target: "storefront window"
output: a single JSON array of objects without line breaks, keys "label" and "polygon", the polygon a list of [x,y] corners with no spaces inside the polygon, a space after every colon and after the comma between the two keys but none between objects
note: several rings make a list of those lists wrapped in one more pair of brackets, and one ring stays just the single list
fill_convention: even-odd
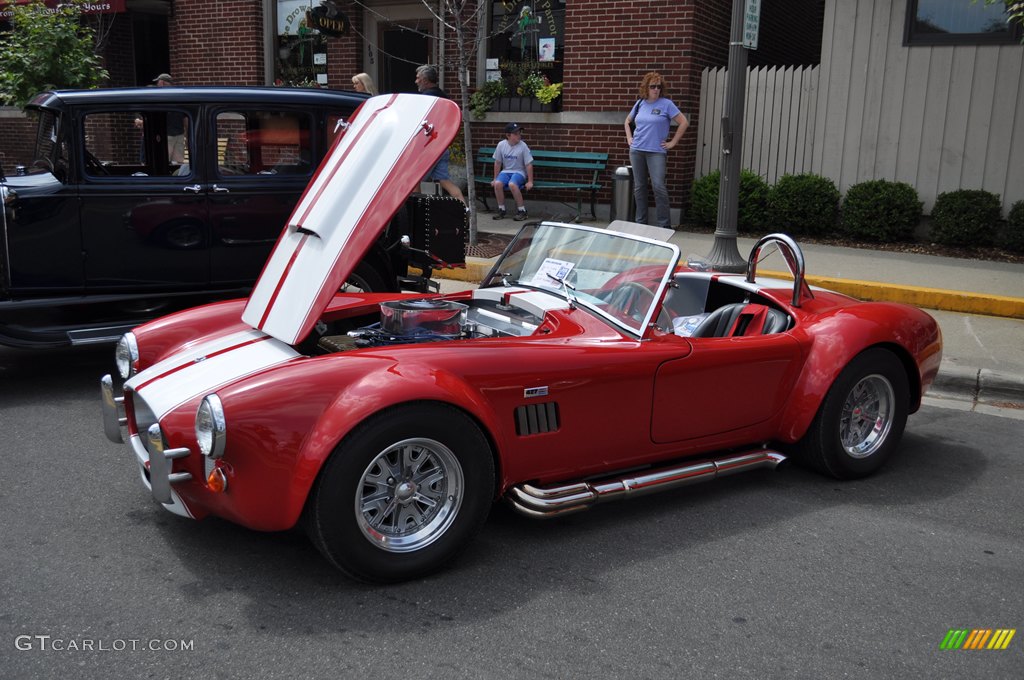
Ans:
[{"label": "storefront window", "polygon": [[307,26],[306,14],[315,4],[314,0],[277,0],[276,19],[274,83],[278,85],[316,87],[323,87],[327,85],[327,56],[326,37],[319,32]]},{"label": "storefront window", "polygon": [[534,0],[530,1],[492,0],[490,17],[491,35],[488,45],[488,64],[486,77],[489,81],[501,77],[512,90],[520,90],[526,81],[528,87],[531,74],[538,73],[550,83],[562,83],[564,38],[565,0]]},{"label": "storefront window", "polygon": [[966,44],[1011,43],[1019,39],[1021,26],[1011,23],[1005,3],[986,4],[981,0],[972,3],[965,0],[908,0],[904,44],[938,45],[945,44]]}]

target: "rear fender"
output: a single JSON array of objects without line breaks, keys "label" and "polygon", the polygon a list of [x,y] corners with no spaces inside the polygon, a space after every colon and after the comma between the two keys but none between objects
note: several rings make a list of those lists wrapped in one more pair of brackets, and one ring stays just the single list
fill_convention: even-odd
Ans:
[{"label": "rear fender", "polygon": [[880,346],[892,351],[902,363],[907,372],[910,395],[909,413],[919,409],[922,395],[934,379],[941,360],[941,334],[935,321],[927,313],[912,307],[889,303],[866,303],[837,310],[810,323],[811,348],[801,374],[783,411],[779,435],[781,442],[792,443],[798,441],[808,429],[828,391],[841,372],[856,355],[871,347]]}]

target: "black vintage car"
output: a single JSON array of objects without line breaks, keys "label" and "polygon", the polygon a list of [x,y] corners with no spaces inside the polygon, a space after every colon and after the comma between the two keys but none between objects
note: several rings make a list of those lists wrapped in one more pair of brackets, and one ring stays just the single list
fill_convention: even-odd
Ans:
[{"label": "black vintage car", "polygon": [[[4,207],[0,230],[0,345],[44,347],[114,341],[125,331],[149,318],[204,302],[245,295],[252,286],[283,226],[345,119],[364,101],[365,94],[310,89],[239,87],[168,87],[46,92],[35,97],[25,108],[38,119],[32,163],[0,179]],[[370,291],[398,290],[414,252],[401,241],[411,231],[410,210],[402,211],[350,278],[348,284]]]}]

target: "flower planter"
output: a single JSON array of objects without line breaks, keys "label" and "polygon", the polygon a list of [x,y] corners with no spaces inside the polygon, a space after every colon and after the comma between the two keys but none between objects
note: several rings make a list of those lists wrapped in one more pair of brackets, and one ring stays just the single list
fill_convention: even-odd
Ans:
[{"label": "flower planter", "polygon": [[495,100],[491,108],[492,111],[503,112],[550,112],[560,110],[560,100],[557,99],[549,104],[543,104],[534,97],[517,96],[519,97],[500,97]]}]

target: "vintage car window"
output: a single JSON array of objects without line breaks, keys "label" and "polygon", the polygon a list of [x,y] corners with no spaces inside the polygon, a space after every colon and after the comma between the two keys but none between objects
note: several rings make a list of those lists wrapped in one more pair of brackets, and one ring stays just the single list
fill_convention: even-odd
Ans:
[{"label": "vintage car window", "polygon": [[232,110],[218,113],[216,118],[217,172],[220,177],[281,175],[308,176],[312,174],[313,168],[312,138],[313,116],[307,113],[258,110]]},{"label": "vintage car window", "polygon": [[[505,256],[495,267],[501,280],[490,285],[519,285],[569,297],[620,327],[640,336],[654,314],[654,308],[678,260],[678,248],[671,244],[590,227],[552,223],[542,223],[523,228],[511,245]],[[569,286],[562,286],[561,279]]]},{"label": "vintage car window", "polygon": [[66,165],[67,153],[66,144],[60,137],[61,117],[52,111],[41,110],[32,114],[37,118],[36,135],[34,140],[31,163],[26,169],[27,174],[52,173],[62,182],[66,179],[67,163]]},{"label": "vintage car window", "polygon": [[164,177],[173,176],[186,177],[192,174],[190,163],[192,152],[189,136],[191,118],[186,114],[178,111],[128,110],[96,112],[86,115],[83,124],[83,159],[86,175],[94,178],[117,177]]}]

